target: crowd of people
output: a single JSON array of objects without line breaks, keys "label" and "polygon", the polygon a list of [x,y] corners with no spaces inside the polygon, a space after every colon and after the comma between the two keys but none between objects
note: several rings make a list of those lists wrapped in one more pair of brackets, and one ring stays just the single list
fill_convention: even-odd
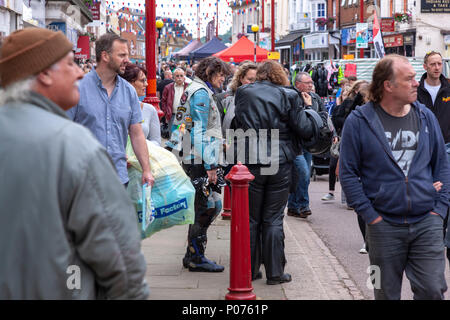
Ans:
[{"label": "crowd of people", "polygon": [[[170,150],[177,155],[195,190],[195,222],[189,226],[186,253],[181,262],[190,272],[224,272],[224,267],[206,257],[207,229],[222,210],[219,193],[225,185],[224,175],[240,160],[254,177],[249,186],[250,249],[252,280],[261,278],[264,265],[267,285],[274,285],[292,281],[291,275],[285,272],[283,214],[306,220],[312,213],[308,195],[312,159],[319,151],[317,145],[325,140],[326,149],[319,153],[330,153],[330,147],[336,150],[329,158],[329,189],[321,200],[334,201],[337,176],[343,189],[341,200],[356,212],[364,243],[361,253],[368,253],[371,264],[381,268],[381,285],[374,289],[375,299],[399,299],[403,272],[408,276],[416,299],[442,299],[447,287],[445,279],[445,246],[450,247],[450,235],[446,232],[450,198],[450,85],[442,73],[441,53],[431,51],[424,58],[425,73],[419,83],[410,62],[402,56],[389,55],[377,62],[371,82],[349,78],[341,80],[335,98],[337,103],[330,111],[316,92],[310,72],[292,72],[276,61],[227,63],[213,56],[191,64],[170,61],[162,64],[157,85],[157,94],[163,114],[161,120],[153,106],[143,102],[148,84],[146,69],[129,61],[127,41],[114,34],[105,34],[96,41],[96,61],[79,66],[74,62],[72,45],[62,33],[31,27],[15,32],[6,38],[0,50],[0,168],[8,168],[2,172],[3,186],[0,190],[0,250],[5,258],[0,267],[0,299],[145,299],[150,294],[145,278],[146,264],[141,250],[135,210],[126,191],[128,181],[126,147],[128,138],[142,168],[142,184],[154,185],[146,140]],[[74,264],[82,269],[81,286],[76,291],[67,287],[67,269]],[[256,134],[229,135],[240,130]],[[14,265],[19,258],[24,269]]]}]

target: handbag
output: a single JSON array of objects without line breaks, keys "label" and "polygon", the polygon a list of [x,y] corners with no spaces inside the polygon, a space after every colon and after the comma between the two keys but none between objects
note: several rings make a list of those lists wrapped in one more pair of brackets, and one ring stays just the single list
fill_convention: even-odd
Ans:
[{"label": "handbag", "polygon": [[335,144],[334,141],[331,146],[330,151],[331,156],[335,158],[339,158],[340,146],[341,139],[339,137],[338,140]]}]

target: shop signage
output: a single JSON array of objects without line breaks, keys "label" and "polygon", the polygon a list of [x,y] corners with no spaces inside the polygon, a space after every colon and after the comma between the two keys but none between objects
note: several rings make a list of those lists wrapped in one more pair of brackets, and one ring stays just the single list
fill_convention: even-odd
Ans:
[{"label": "shop signage", "polygon": [[[346,46],[350,44],[355,44],[356,42],[356,27],[352,27],[348,28],[345,28],[341,30],[341,42],[343,46]],[[370,28],[368,31],[368,44],[373,43],[373,32]]]},{"label": "shop signage", "polygon": [[90,10],[92,14],[93,18],[94,21],[99,20],[100,20],[100,2],[95,2],[90,6]]},{"label": "shop signage", "polygon": [[414,40],[414,39],[413,35],[405,35],[403,41],[404,44],[413,44]]},{"label": "shop signage", "polygon": [[89,40],[90,42],[89,36],[79,36],[78,38],[77,47],[75,51],[75,58],[80,59],[89,59],[90,57],[90,51]]},{"label": "shop signage", "polygon": [[387,36],[383,37],[383,41],[386,48],[393,47],[403,46],[403,35],[394,35],[390,36]]},{"label": "shop signage", "polygon": [[421,0],[421,13],[450,13],[450,2],[447,0]]},{"label": "shop signage", "polygon": [[395,32],[395,22],[393,18],[382,18],[381,21],[380,26],[381,24],[381,31],[384,32]]},{"label": "shop signage", "polygon": [[48,25],[47,24],[47,28],[53,31],[62,31],[66,36],[66,23],[64,22],[53,22]]},{"label": "shop signage", "polygon": [[326,48],[328,47],[328,33],[317,33],[319,34],[308,35],[303,37],[304,41],[304,47],[305,49]]},{"label": "shop signage", "polygon": [[348,55],[343,55],[343,59],[346,60],[353,60],[354,58],[354,54],[346,54]]},{"label": "shop signage", "polygon": [[279,60],[280,58],[280,52],[276,51],[272,52],[268,52],[268,59],[275,60]]},{"label": "shop signage", "polygon": [[368,23],[357,23],[356,26],[356,48],[368,48]]}]

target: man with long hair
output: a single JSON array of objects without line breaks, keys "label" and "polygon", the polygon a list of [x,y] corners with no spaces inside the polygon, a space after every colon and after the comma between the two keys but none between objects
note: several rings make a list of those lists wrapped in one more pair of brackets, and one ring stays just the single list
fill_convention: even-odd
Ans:
[{"label": "man with long hair", "polygon": [[[443,233],[443,221],[446,217],[449,206],[450,191],[450,172],[441,131],[437,119],[430,110],[417,101],[417,89],[419,84],[415,79],[416,73],[407,58],[397,55],[388,55],[379,61],[375,67],[369,91],[370,102],[352,112],[345,121],[342,136],[340,155],[340,180],[349,205],[363,218],[366,224],[366,238],[369,248],[370,265],[376,267],[374,289],[375,299],[400,299],[404,271],[410,282],[415,299],[443,299],[447,287],[444,274],[445,264]],[[442,185],[440,189],[434,187],[439,181]]]}]

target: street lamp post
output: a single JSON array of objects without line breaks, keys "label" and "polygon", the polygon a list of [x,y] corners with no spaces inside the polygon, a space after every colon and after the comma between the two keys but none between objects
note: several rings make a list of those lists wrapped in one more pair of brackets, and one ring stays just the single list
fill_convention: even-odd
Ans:
[{"label": "street lamp post", "polygon": [[157,111],[160,120],[164,114],[159,107],[159,103],[160,101],[156,94],[156,49],[155,41],[156,39],[156,26],[155,22],[156,18],[156,5],[155,0],[145,0],[146,14],[145,13],[146,20],[146,30],[145,41],[146,51],[146,64],[148,84],[146,97],[143,102],[153,105]]},{"label": "street lamp post", "polygon": [[147,95],[143,102],[151,104],[158,110],[160,101],[156,94],[156,51],[155,39],[156,41],[156,27],[155,23],[156,17],[156,5],[155,0],[146,0],[145,4],[146,8],[146,34],[145,38],[146,54],[146,64],[148,84],[147,89]]},{"label": "street lamp post", "polygon": [[[363,23],[364,21],[364,1],[362,0],[360,0],[360,23]],[[360,48],[359,54],[359,58],[364,58],[364,48]]]},{"label": "street lamp post", "polygon": [[275,51],[275,0],[272,0],[271,3],[271,50],[272,52]]},{"label": "street lamp post", "polygon": [[257,32],[259,31],[259,26],[255,24],[251,26],[251,29],[254,34],[254,60],[255,64],[257,62],[256,51]]},{"label": "street lamp post", "polygon": [[164,25],[163,21],[161,20],[157,20],[155,25],[158,31],[158,44],[157,42],[158,48],[158,70],[161,74],[161,44],[160,46],[161,31]]}]

